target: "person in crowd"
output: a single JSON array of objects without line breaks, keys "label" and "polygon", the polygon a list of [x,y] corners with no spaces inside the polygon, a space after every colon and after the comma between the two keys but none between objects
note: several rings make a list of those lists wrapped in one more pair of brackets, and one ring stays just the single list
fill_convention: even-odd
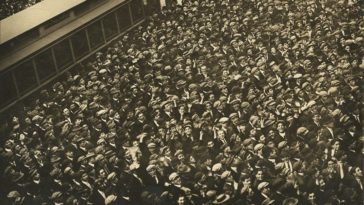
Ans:
[{"label": "person in crowd", "polygon": [[166,5],[159,11],[147,16],[143,26],[133,29],[85,63],[86,68],[75,74],[68,73],[66,80],[57,82],[41,92],[40,96],[8,119],[1,135],[4,142],[0,149],[1,191],[10,204],[156,204],[160,205],[183,204],[209,205],[222,204],[363,204],[363,176],[362,171],[364,147],[363,129],[364,103],[364,40],[363,1],[342,1],[322,0],[318,1],[192,0],[188,1],[166,1]]}]

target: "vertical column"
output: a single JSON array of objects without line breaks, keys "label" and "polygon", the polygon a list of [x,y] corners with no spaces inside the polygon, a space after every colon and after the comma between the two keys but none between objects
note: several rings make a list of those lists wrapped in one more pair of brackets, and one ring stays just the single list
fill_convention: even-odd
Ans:
[{"label": "vertical column", "polygon": [[105,44],[107,42],[106,37],[105,31],[103,18],[105,17],[103,17],[100,22],[101,24],[102,33],[104,41]]},{"label": "vertical column", "polygon": [[145,8],[144,1],[142,0],[138,0],[141,1],[142,9],[143,14],[143,18],[147,17],[146,16],[146,10],[145,12],[146,6]]},{"label": "vertical column", "polygon": [[117,26],[118,30],[118,34],[120,34],[122,32],[121,29],[118,16],[117,14],[118,10],[120,7],[116,10],[112,12],[114,12],[114,16],[116,17]]},{"label": "vertical column", "polygon": [[31,60],[33,67],[34,72],[36,77],[36,79],[38,86],[41,84],[40,81],[37,68],[35,61],[35,60],[33,57]]},{"label": "vertical column", "polygon": [[74,63],[76,60],[75,53],[74,55],[73,45],[70,38],[67,39],[70,46],[71,53],[73,60]]},{"label": "vertical column", "polygon": [[9,71],[11,72],[12,80],[16,90],[17,98],[20,98],[20,94],[18,86],[16,80],[15,75],[13,71]]},{"label": "vertical column", "polygon": [[56,72],[58,74],[60,72],[58,67],[56,57],[54,52],[53,47],[49,50],[51,51],[53,61],[55,66]]},{"label": "vertical column", "polygon": [[135,24],[134,23],[134,20],[132,14],[132,10],[130,5],[130,1],[128,4],[129,13],[131,21],[131,25]]},{"label": "vertical column", "polygon": [[90,40],[87,27],[84,28],[86,35],[86,36],[88,47],[90,49],[88,49],[90,53],[92,49],[91,48]]}]

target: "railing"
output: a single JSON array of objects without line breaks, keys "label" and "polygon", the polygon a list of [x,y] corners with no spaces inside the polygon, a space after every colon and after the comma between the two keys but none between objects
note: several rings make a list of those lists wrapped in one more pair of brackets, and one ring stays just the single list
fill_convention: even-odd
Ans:
[{"label": "railing", "polygon": [[[93,11],[74,21],[51,34],[39,42],[43,48],[35,50],[32,55],[25,58],[21,61],[0,73],[0,118],[2,113],[25,98],[54,80],[68,70],[74,67],[122,35],[129,30],[142,23],[145,18],[142,1],[138,0],[131,0],[127,1],[117,0],[113,0],[108,4],[104,4]],[[73,31],[67,32],[71,29]]]},{"label": "railing", "polygon": [[[57,0],[45,0],[12,16],[0,21],[0,62],[16,53],[20,50],[26,49],[28,47],[33,47],[34,42],[37,42],[39,39],[44,37],[75,20],[81,17],[86,13],[89,12],[103,4],[105,4],[114,0],[75,0],[67,1],[67,4],[62,4],[62,2]],[[7,61],[8,63],[4,66],[0,63],[0,72],[6,67],[15,62],[11,61]],[[41,15],[35,15],[32,13],[43,13],[42,11],[47,9],[53,12],[45,12]],[[52,7],[61,7],[53,11]],[[23,19],[31,19],[31,21],[27,21]]]}]

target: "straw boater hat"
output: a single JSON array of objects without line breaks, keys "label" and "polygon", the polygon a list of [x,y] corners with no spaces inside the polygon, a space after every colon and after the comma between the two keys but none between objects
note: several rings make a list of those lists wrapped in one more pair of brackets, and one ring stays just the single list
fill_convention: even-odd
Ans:
[{"label": "straw boater hat", "polygon": [[227,194],[221,194],[216,197],[216,198],[213,202],[213,204],[223,204],[227,202],[231,197]]}]

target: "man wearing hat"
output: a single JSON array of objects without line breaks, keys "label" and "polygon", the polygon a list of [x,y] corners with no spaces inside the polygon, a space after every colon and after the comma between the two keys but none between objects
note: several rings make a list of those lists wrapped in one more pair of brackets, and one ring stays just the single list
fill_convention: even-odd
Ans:
[{"label": "man wearing hat", "polygon": [[135,137],[143,132],[143,126],[149,123],[146,119],[145,114],[144,115],[143,111],[137,111],[135,114],[136,118],[137,119],[133,121],[133,125],[131,127],[130,133]]},{"label": "man wearing hat", "polygon": [[223,129],[220,129],[216,127],[214,129],[214,139],[213,143],[215,147],[221,148],[223,146],[230,146],[230,139],[227,138],[227,134],[226,133]]},{"label": "man wearing hat", "polygon": [[191,113],[188,112],[188,110],[187,106],[183,103],[184,104],[180,104],[178,107],[178,112],[175,113],[175,119],[179,120],[177,121],[182,121],[187,118],[190,117],[191,117]]},{"label": "man wearing hat", "polygon": [[[232,119],[229,118],[230,116],[228,117],[223,117],[218,120],[220,121],[218,121],[221,128],[219,128],[225,132],[227,136],[231,136],[233,134],[238,132],[235,132],[234,128],[231,122]],[[237,124],[238,119],[236,118],[236,114],[232,113],[231,116],[232,118],[234,118],[234,122]]]},{"label": "man wearing hat", "polygon": [[21,205],[25,204],[32,203],[32,199],[28,196],[22,196],[19,192],[14,190],[15,191],[12,191],[7,194],[7,198],[9,199],[9,203],[11,203],[15,205]]},{"label": "man wearing hat", "polygon": [[144,176],[142,177],[144,178],[143,181],[144,181],[146,186],[158,186],[160,189],[163,185],[164,186],[165,181],[163,177],[161,177],[161,175],[159,171],[157,166],[160,166],[157,164],[149,164],[146,168],[147,174]]},{"label": "man wearing hat", "polygon": [[300,141],[304,141],[302,142],[308,143],[308,141],[314,137],[306,127],[299,127],[297,130],[297,139]]},{"label": "man wearing hat", "polygon": [[254,197],[253,201],[254,201],[258,204],[266,204],[264,205],[274,204],[275,200],[274,201],[274,197],[270,189],[270,185],[268,182],[264,181],[260,183],[257,188],[258,192],[256,196]]},{"label": "man wearing hat", "polygon": [[162,119],[164,120],[162,121],[169,121],[174,118],[175,118],[175,113],[173,107],[173,102],[168,100],[161,103],[161,110],[160,114]]},{"label": "man wearing hat", "polygon": [[234,134],[239,134],[245,131],[246,130],[240,130],[239,115],[238,113],[231,113],[229,116],[229,117],[231,121],[231,127],[233,131]]},{"label": "man wearing hat", "polygon": [[47,185],[43,184],[45,183],[43,178],[41,178],[40,173],[39,175],[38,170],[34,169],[32,169],[30,174],[32,179],[32,181],[28,183],[23,184],[23,185],[28,191],[28,197],[32,197],[35,200],[41,200],[40,193],[49,193],[50,191],[51,190],[47,190]]},{"label": "man wearing hat", "polygon": [[292,136],[287,132],[285,123],[282,121],[278,121],[277,125],[278,135],[277,135],[275,140],[276,144],[277,144],[282,141],[287,141],[290,145],[293,141]]},{"label": "man wearing hat", "polygon": [[[32,104],[24,113],[19,108],[19,116],[1,136],[6,136],[4,149],[0,153],[6,159],[1,161],[10,177],[1,188],[12,198],[28,197],[25,192],[36,195],[31,201],[24,200],[23,204],[61,203],[126,204],[186,204],[227,204],[232,203],[253,204],[296,204],[295,197],[302,203],[300,196],[316,198],[308,201],[312,204],[339,203],[360,204],[362,172],[356,168],[362,158],[357,152],[362,151],[361,85],[362,51],[364,25],[360,17],[360,1],[332,2],[297,1],[283,4],[278,1],[253,1],[249,2],[222,0],[185,2],[177,7],[170,0],[160,14],[147,15],[146,25],[130,31],[87,63],[88,68],[66,73],[66,80],[54,84],[49,91],[41,91],[40,99],[28,101]],[[256,172],[252,189],[247,181],[242,189],[244,201],[237,202],[236,180],[241,176],[249,179],[252,171]],[[133,155],[130,149],[119,149],[137,141]],[[45,178],[49,178],[55,185],[45,186]],[[332,164],[339,166],[343,169],[332,169]],[[164,181],[172,185],[161,187]],[[171,194],[171,200],[162,201]],[[174,161],[171,152],[177,153]],[[306,179],[308,186],[302,187]],[[152,118],[147,114],[154,111]],[[114,110],[122,116],[115,116]],[[200,200],[193,200],[196,194]],[[250,131],[251,137],[245,136]]]},{"label": "man wearing hat", "polygon": [[322,127],[321,116],[321,115],[315,111],[312,111],[312,119],[307,122],[306,125],[307,129],[314,131],[312,132],[316,132]]},{"label": "man wearing hat", "polygon": [[169,197],[169,201],[177,201],[179,196],[183,196],[185,193],[186,187],[183,186],[182,183],[181,179],[178,173],[174,172],[170,174],[168,178],[169,183],[164,184],[167,185],[166,188],[168,192]]},{"label": "man wearing hat", "polygon": [[147,161],[148,159],[149,161],[150,156],[155,155],[159,156],[159,148],[156,143],[152,142],[145,142],[140,145],[140,149],[143,157],[141,158],[141,162],[144,162],[143,164],[148,164]]},{"label": "man wearing hat", "polygon": [[194,131],[193,133],[193,129],[192,124],[188,123],[186,124],[185,124],[183,128],[184,129],[183,136],[182,134],[180,138],[182,145],[183,143],[183,149],[185,152],[186,153],[191,153],[192,150],[190,149],[192,148],[194,144],[198,143],[199,135],[198,137]]}]

